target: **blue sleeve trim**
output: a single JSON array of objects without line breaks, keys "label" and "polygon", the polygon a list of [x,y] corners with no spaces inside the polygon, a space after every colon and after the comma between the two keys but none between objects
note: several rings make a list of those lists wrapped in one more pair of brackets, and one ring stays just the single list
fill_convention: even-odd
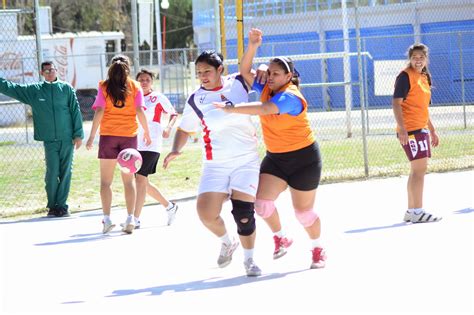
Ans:
[{"label": "blue sleeve trim", "polygon": [[301,99],[295,95],[291,93],[285,92],[280,92],[273,96],[270,100],[273,103],[278,107],[280,114],[288,114],[293,116],[297,116],[302,112],[304,108]]},{"label": "blue sleeve trim", "polygon": [[260,83],[256,81],[258,80],[254,80],[254,82],[252,86],[252,90],[254,90],[260,93],[262,92],[264,88],[264,84],[260,84]]}]

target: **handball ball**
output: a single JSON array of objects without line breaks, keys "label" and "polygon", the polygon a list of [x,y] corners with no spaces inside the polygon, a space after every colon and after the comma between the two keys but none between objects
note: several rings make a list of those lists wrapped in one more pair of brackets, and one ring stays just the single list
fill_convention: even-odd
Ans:
[{"label": "handball ball", "polygon": [[142,164],[142,157],[140,153],[135,149],[131,148],[127,148],[127,149],[122,150],[118,155],[117,159],[120,170],[125,173],[136,173],[140,168]]}]

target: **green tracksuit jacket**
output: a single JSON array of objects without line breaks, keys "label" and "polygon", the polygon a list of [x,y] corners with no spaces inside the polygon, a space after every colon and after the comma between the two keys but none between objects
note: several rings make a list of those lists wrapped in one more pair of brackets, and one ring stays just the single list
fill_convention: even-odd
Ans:
[{"label": "green tracksuit jacket", "polygon": [[75,91],[68,83],[58,80],[51,82],[42,82],[30,84],[19,84],[0,78],[0,92],[32,107],[34,130],[34,140],[44,141],[46,165],[45,186],[48,199],[47,208],[68,208],[66,203],[69,192],[73,154],[73,148],[72,140],[76,138],[84,138],[81,112]]}]

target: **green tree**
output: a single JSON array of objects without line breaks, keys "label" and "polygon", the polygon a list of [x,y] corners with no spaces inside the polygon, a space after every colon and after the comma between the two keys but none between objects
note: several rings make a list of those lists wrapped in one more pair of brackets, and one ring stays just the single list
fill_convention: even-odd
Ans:
[{"label": "green tree", "polygon": [[192,0],[169,0],[170,6],[168,10],[160,10],[162,17],[166,16],[166,49],[189,47],[193,46],[193,38],[192,15]]},{"label": "green tree", "polygon": [[[127,45],[127,50],[132,48],[131,5],[131,0],[40,0],[40,6],[50,6],[52,11],[52,20],[53,32],[112,31],[122,31],[125,35],[125,41]],[[193,45],[192,10],[192,0],[169,0],[170,6],[167,10],[161,10],[161,22],[166,15],[166,49],[190,47]],[[19,25],[21,34],[34,34],[34,22],[33,17],[30,13],[29,15],[20,15]],[[7,0],[7,9],[34,9],[34,0]],[[155,35],[154,42],[154,47],[157,47]]]}]

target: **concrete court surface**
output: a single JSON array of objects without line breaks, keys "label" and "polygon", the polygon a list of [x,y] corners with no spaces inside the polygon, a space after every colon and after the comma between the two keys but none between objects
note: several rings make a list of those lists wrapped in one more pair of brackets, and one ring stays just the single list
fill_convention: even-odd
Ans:
[{"label": "concrete court surface", "polygon": [[[67,218],[47,218],[19,219],[0,222],[0,314],[115,314],[119,313],[188,314],[297,314],[301,313],[316,314],[334,313],[357,314],[377,314],[394,313],[413,314],[458,313],[473,314],[474,222],[473,198],[474,186],[474,170],[450,173],[428,174],[425,183],[425,209],[444,217],[437,223],[415,225],[402,223],[406,197],[406,177],[322,185],[318,191],[316,208],[322,220],[323,228],[322,238],[328,253],[327,268],[319,270],[309,270],[310,259],[309,242],[304,231],[294,218],[288,193],[284,193],[277,203],[285,227],[295,240],[287,255],[276,261],[272,259],[273,242],[270,231],[261,219],[257,219],[257,240],[255,257],[264,274],[258,278],[244,277],[242,251],[239,247],[230,266],[220,270],[215,263],[221,246],[219,241],[202,226],[195,211],[195,200],[181,201],[177,219],[172,226],[166,226],[166,214],[160,206],[145,207],[142,217],[142,228],[131,235],[122,234],[118,227],[108,235],[101,235],[101,211],[82,212]],[[223,209],[223,217],[230,232],[236,234],[228,201]],[[117,224],[124,220],[125,209],[114,209],[112,219]]]}]

